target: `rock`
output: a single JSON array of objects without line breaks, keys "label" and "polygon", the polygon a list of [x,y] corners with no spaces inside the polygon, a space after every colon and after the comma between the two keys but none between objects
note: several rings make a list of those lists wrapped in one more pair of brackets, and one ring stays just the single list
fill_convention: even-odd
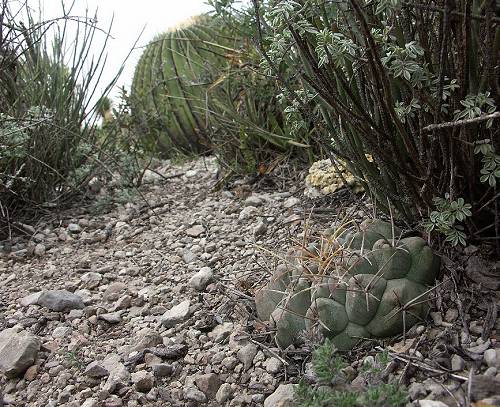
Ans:
[{"label": "rock", "polygon": [[182,255],[182,260],[183,258],[184,263],[189,264],[194,262],[197,258],[196,254],[189,250],[185,250]]},{"label": "rock", "polygon": [[239,360],[243,363],[245,371],[246,370],[247,370],[252,366],[254,357],[255,357],[258,351],[257,347],[254,344],[250,343],[241,348],[237,353],[237,356]]},{"label": "rock", "polygon": [[483,356],[484,360],[484,361],[488,367],[496,367],[496,368],[500,367],[500,349],[489,349],[485,351]]},{"label": "rock", "polygon": [[262,236],[262,235],[266,234],[268,229],[266,223],[262,221],[261,221],[254,227],[253,231],[253,235],[256,237]]},{"label": "rock", "polygon": [[463,358],[456,354],[454,354],[451,359],[451,367],[452,371],[460,371],[464,370],[465,366],[465,362]]},{"label": "rock", "polygon": [[459,315],[459,311],[458,310],[454,308],[451,308],[447,310],[445,314],[445,321],[449,323],[452,323],[456,321]]},{"label": "rock", "polygon": [[298,198],[294,197],[290,197],[284,202],[283,206],[287,209],[291,208],[300,204],[301,202],[302,201]]},{"label": "rock", "polygon": [[216,394],[216,401],[220,404],[221,404],[227,401],[232,395],[233,391],[231,385],[228,383],[223,383],[219,388],[219,389]]},{"label": "rock", "polygon": [[24,375],[24,379],[30,382],[34,380],[38,374],[39,368],[39,366],[37,365],[31,365],[26,371]]},{"label": "rock", "polygon": [[163,344],[163,339],[161,335],[156,331],[150,328],[144,328],[137,332],[133,340],[131,345],[126,347],[124,352],[127,356],[133,352],[139,352],[145,349],[154,347]]},{"label": "rock", "polygon": [[159,378],[171,376],[174,371],[172,365],[166,364],[156,364],[158,365],[153,365],[152,368],[154,375]]},{"label": "rock", "polygon": [[448,405],[440,401],[432,400],[420,400],[418,405],[421,407],[448,407]]},{"label": "rock", "polygon": [[72,234],[77,234],[81,232],[81,226],[75,223],[69,223],[67,227],[67,231]]},{"label": "rock", "polygon": [[69,311],[73,309],[80,309],[84,308],[84,304],[81,297],[66,290],[51,290],[47,291],[43,291],[38,298],[37,304],[56,312]]},{"label": "rock", "polygon": [[124,365],[120,361],[119,355],[112,354],[107,357],[102,362],[103,366],[109,373],[108,378],[103,388],[106,391],[111,394],[120,389],[128,385],[130,378],[130,374]]},{"label": "rock", "polygon": [[117,311],[110,313],[100,314],[98,318],[110,324],[117,324],[121,322],[122,320],[121,315],[122,311]]},{"label": "rock", "polygon": [[161,325],[166,326],[164,327],[170,328],[182,322],[189,316],[189,312],[190,302],[189,300],[185,300],[164,313],[161,319]]},{"label": "rock", "polygon": [[72,328],[67,326],[59,326],[55,328],[52,333],[52,337],[55,339],[66,338],[64,337],[69,338],[72,332]]},{"label": "rock", "polygon": [[233,330],[234,326],[234,324],[230,322],[224,322],[223,324],[219,325],[216,326],[208,335],[208,337],[212,339],[215,343],[221,343],[227,339],[230,335]]},{"label": "rock", "polygon": [[422,383],[416,382],[411,384],[408,388],[408,394],[411,400],[418,400],[426,396],[427,392],[425,387]]},{"label": "rock", "polygon": [[274,357],[270,357],[272,358],[267,359],[264,364],[264,367],[268,373],[275,374],[279,373],[283,367],[283,363],[278,359]]},{"label": "rock", "polygon": [[208,399],[213,399],[215,396],[221,385],[221,382],[217,374],[211,373],[209,374],[200,375],[195,378],[196,387],[206,395]]},{"label": "rock", "polygon": [[44,255],[46,251],[46,248],[44,244],[40,243],[37,243],[34,249],[34,255],[39,257]]},{"label": "rock", "polygon": [[33,293],[20,299],[19,302],[23,307],[27,307],[31,305],[37,305],[40,297],[42,293],[42,291],[34,293]]},{"label": "rock", "polygon": [[90,290],[95,288],[98,287],[103,279],[102,275],[98,273],[94,272],[88,272],[83,274],[80,278],[83,284],[82,284],[84,288],[86,288]]},{"label": "rock", "polygon": [[95,361],[89,364],[86,368],[84,372],[85,375],[89,377],[97,378],[106,377],[109,375],[109,371],[103,366],[101,362]]},{"label": "rock", "polygon": [[200,403],[204,403],[208,400],[204,393],[197,389],[197,388],[193,386],[189,386],[183,389],[184,397],[184,398],[188,400],[193,401]]},{"label": "rock", "polygon": [[193,275],[189,281],[189,284],[195,289],[199,291],[203,291],[213,279],[213,273],[210,267],[203,267],[194,275]]},{"label": "rock", "polygon": [[280,384],[278,388],[269,396],[265,399],[264,403],[264,407],[292,407],[296,404],[294,402],[295,393],[295,389],[296,385],[290,384]]},{"label": "rock", "polygon": [[240,221],[251,218],[252,217],[257,214],[258,211],[257,208],[249,206],[242,209],[238,217],[239,222]]},{"label": "rock", "polygon": [[195,225],[185,230],[186,235],[192,237],[196,238],[200,236],[205,232],[205,228],[201,225]]},{"label": "rock", "polygon": [[83,407],[98,407],[100,404],[99,400],[96,398],[89,398],[84,401],[84,403],[80,406]]},{"label": "rock", "polygon": [[121,282],[113,282],[115,283],[110,284],[104,292],[103,295],[103,299],[108,302],[114,302],[118,300],[127,290],[127,285]]},{"label": "rock", "polygon": [[251,195],[245,199],[244,204],[245,207],[257,207],[262,206],[263,202],[262,198],[259,197],[255,195]]},{"label": "rock", "polygon": [[140,372],[133,373],[131,374],[131,378],[137,391],[144,393],[146,393],[150,391],[153,387],[154,383],[154,376],[149,373],[145,371],[138,371]]},{"label": "rock", "polygon": [[4,373],[7,378],[13,378],[25,372],[29,367],[33,365],[40,349],[41,344],[39,339],[35,336],[28,332],[23,330],[19,331],[15,328],[9,328],[0,332],[0,371]]}]

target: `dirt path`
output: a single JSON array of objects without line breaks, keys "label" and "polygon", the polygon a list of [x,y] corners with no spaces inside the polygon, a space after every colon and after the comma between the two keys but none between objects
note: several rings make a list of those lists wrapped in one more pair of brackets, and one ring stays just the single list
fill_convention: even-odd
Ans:
[{"label": "dirt path", "polygon": [[281,362],[251,342],[239,324],[245,323],[245,289],[266,273],[257,260],[256,245],[261,237],[266,236],[266,244],[277,248],[285,243],[287,230],[283,223],[299,200],[291,196],[290,192],[236,196],[229,192],[211,192],[210,188],[215,182],[216,167],[213,160],[207,159],[159,170],[168,180],[148,172],[142,192],[148,204],[140,196],[105,215],[92,216],[82,209],[35,232],[28,246],[22,241],[0,259],[0,328],[12,338],[28,333],[41,345],[38,354],[32,349],[35,359],[26,373],[1,383],[5,400],[16,406],[146,406],[189,405],[261,405],[266,395],[273,392],[280,380]]}]

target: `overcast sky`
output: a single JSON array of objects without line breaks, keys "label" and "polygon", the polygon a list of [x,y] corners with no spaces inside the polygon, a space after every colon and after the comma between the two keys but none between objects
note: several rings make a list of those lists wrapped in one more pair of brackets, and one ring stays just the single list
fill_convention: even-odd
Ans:
[{"label": "overcast sky", "polygon": [[[157,34],[177,25],[190,17],[211,10],[204,0],[75,0],[71,14],[84,16],[87,8],[90,15],[94,16],[96,9],[100,28],[107,28],[114,14],[114,20],[111,33],[114,38],[110,40],[108,47],[108,61],[105,68],[103,83],[108,82],[112,79],[144,27],[144,32],[140,38],[138,46],[145,45]],[[130,85],[136,63],[142,52],[141,48],[133,52],[126,64],[125,69],[117,85]],[[62,15],[61,0],[40,0],[43,8],[44,19],[54,18]],[[37,9],[39,0],[30,0],[30,4]],[[65,5],[71,5],[74,0],[64,0]],[[96,50],[99,45],[96,41]],[[115,91],[112,96],[116,95]]]}]

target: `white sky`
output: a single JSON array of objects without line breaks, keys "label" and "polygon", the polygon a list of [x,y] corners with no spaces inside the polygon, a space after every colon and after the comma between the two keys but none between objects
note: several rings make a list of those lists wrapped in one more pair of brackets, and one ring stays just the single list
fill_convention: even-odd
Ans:
[{"label": "white sky", "polygon": [[[110,39],[107,48],[108,58],[102,80],[103,84],[108,83],[114,76],[144,27],[146,27],[137,45],[138,47],[146,45],[155,35],[177,25],[190,17],[211,10],[204,0],[75,0],[71,15],[77,15],[84,16],[87,8],[90,16],[94,16],[96,10],[100,28],[107,29],[114,14],[114,20],[111,34],[115,39]],[[44,19],[54,18],[62,15],[61,0],[29,0],[29,4],[38,9],[38,1],[42,4]],[[118,82],[119,86],[124,85],[129,88],[135,67],[143,49],[139,48],[133,52],[127,62],[123,73]],[[70,6],[74,0],[63,0],[65,5]],[[114,91],[111,96],[115,96],[118,92]],[[98,51],[99,41],[95,43]],[[105,35],[100,35],[102,41]]]}]

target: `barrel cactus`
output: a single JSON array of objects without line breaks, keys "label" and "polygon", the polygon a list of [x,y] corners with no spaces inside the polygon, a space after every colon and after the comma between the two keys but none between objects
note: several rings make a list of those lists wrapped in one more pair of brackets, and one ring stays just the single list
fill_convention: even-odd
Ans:
[{"label": "barrel cactus", "polygon": [[[303,331],[321,333],[323,337],[328,337],[339,350],[350,350],[362,339],[391,337],[401,333],[425,317],[428,311],[428,287],[433,284],[440,267],[440,260],[421,237],[401,237],[401,231],[389,223],[377,220],[369,220],[362,223],[359,231],[344,233],[334,239],[336,258],[328,262],[329,268],[316,267],[322,253],[317,257],[298,253],[288,256],[286,263],[278,266],[269,282],[256,293],[255,301],[259,318],[264,321],[271,321],[276,329],[275,341],[282,348],[300,342]],[[312,246],[307,253],[318,249]]]},{"label": "barrel cactus", "polygon": [[207,16],[199,16],[183,27],[159,35],[147,46],[136,67],[131,90],[132,113],[143,128],[147,138],[147,144],[168,155],[173,150],[198,153],[206,151],[208,142],[206,135],[207,120],[206,97],[207,90],[217,78],[218,74],[227,62],[225,54],[232,42],[223,32],[223,27],[217,25]]}]

